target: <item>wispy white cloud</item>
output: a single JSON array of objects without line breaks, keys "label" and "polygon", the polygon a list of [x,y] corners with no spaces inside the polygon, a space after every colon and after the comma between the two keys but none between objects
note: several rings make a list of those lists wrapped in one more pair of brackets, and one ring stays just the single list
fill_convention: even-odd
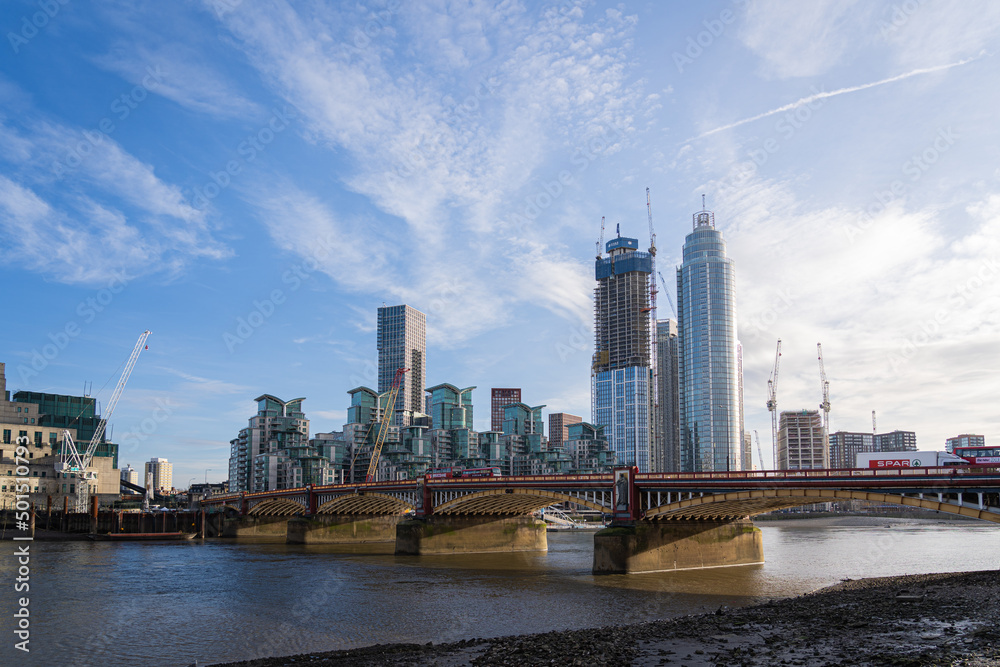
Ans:
[{"label": "wispy white cloud", "polygon": [[[353,256],[329,261],[324,270],[342,285],[418,305],[430,314],[429,338],[445,345],[455,344],[507,321],[514,303],[531,303],[573,320],[589,318],[587,277],[575,258],[569,258],[541,232],[556,223],[540,217],[537,230],[514,229],[504,223],[570,163],[571,147],[604,135],[616,137],[604,154],[612,154],[628,142],[636,109],[647,102],[640,83],[629,80],[628,39],[636,19],[613,9],[588,21],[580,7],[564,12],[554,7],[532,16],[517,4],[474,3],[457,12],[433,5],[402,5],[401,15],[355,16],[279,4],[269,8],[245,7],[222,18],[241,42],[247,56],[274,88],[300,111],[309,134],[321,143],[351,153],[356,168],[343,178],[350,189],[366,196],[381,211],[371,222],[377,231],[354,219],[348,240],[344,222],[315,196],[291,187],[260,205],[277,245],[307,255],[312,241],[329,234],[357,248]],[[379,27],[358,46],[356,28],[367,20]],[[419,68],[395,57],[398,50],[411,50],[425,65]],[[553,159],[566,161],[547,174]],[[294,218],[299,232],[288,227]]]},{"label": "wispy white cloud", "polygon": [[252,117],[261,113],[260,107],[240,93],[234,84],[204,61],[198,51],[184,44],[175,42],[154,44],[127,42],[118,42],[105,54],[94,58],[94,62],[105,69],[115,72],[131,83],[139,86],[149,82],[149,71],[155,71],[159,73],[153,85],[147,87],[151,94],[160,95],[198,114],[206,114],[223,118],[241,118]]}]

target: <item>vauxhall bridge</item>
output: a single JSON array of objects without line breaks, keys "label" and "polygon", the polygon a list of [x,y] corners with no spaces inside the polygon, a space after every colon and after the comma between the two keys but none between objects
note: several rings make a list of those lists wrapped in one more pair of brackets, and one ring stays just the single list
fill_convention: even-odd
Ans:
[{"label": "vauxhall bridge", "polygon": [[961,466],[930,468],[754,471],[697,473],[638,473],[635,468],[618,468],[607,474],[426,479],[312,486],[268,492],[221,494],[201,501],[203,510],[223,513],[222,536],[253,536],[298,543],[351,544],[394,541],[397,554],[434,554],[546,550],[545,524],[532,514],[548,506],[567,502],[601,512],[613,519],[610,527],[595,534],[594,573],[644,572],[744,564],[764,562],[760,531],[751,523],[754,515],[804,505],[854,500],[921,508],[1000,523],[1000,467]]}]

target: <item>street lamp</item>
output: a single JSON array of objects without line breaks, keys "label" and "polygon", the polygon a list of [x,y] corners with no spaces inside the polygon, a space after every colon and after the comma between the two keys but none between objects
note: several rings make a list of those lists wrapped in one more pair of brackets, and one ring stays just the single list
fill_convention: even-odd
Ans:
[{"label": "street lamp", "polygon": [[191,479],[190,477],[188,488],[189,494],[190,492],[190,491],[192,483],[196,477],[192,477]]},{"label": "street lamp", "polygon": [[213,469],[206,469],[205,472],[205,482],[207,488],[207,473]]}]

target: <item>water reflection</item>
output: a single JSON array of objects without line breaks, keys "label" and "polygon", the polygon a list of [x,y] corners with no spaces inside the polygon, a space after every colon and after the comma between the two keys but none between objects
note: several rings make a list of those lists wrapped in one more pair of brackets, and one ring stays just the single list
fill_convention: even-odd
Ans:
[{"label": "water reflection", "polygon": [[[766,562],[762,565],[643,575],[592,576],[592,533],[550,533],[548,553],[407,557],[392,555],[390,545],[363,545],[359,554],[340,547],[218,541],[169,544],[135,543],[36,543],[32,576],[33,650],[28,664],[98,664],[102,667],[141,664],[185,665],[351,647],[388,642],[443,642],[469,638],[643,621],[800,594],[846,578],[926,572],[997,568],[1000,530],[986,523],[906,524],[891,522],[874,527],[828,526],[792,521],[762,523]],[[10,559],[0,562],[0,571],[11,577]]]}]

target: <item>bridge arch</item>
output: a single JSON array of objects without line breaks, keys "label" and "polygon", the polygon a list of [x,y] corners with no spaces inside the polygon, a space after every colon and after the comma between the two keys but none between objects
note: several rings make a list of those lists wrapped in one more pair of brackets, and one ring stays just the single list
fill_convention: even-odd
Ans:
[{"label": "bridge arch", "polygon": [[257,503],[249,510],[248,514],[252,516],[290,516],[296,514],[305,512],[307,508],[302,504],[290,498],[284,497],[266,499]]},{"label": "bridge arch", "polygon": [[755,490],[698,496],[647,509],[644,515],[645,519],[705,519],[728,520],[804,505],[830,502],[838,500],[858,500],[929,509],[1000,523],[1000,508],[962,504],[945,499],[939,500],[909,495],[888,494],[849,490],[783,489],[761,489]]},{"label": "bridge arch", "polygon": [[413,504],[391,495],[370,492],[346,494],[339,496],[321,504],[317,509],[317,514],[362,514],[385,515],[398,515],[414,509]]},{"label": "bridge arch", "polygon": [[602,512],[610,513],[612,509],[593,500],[565,493],[537,489],[519,488],[504,488],[473,492],[453,498],[435,506],[433,514],[462,514],[483,515],[506,514],[524,515],[561,502],[570,502]]}]

